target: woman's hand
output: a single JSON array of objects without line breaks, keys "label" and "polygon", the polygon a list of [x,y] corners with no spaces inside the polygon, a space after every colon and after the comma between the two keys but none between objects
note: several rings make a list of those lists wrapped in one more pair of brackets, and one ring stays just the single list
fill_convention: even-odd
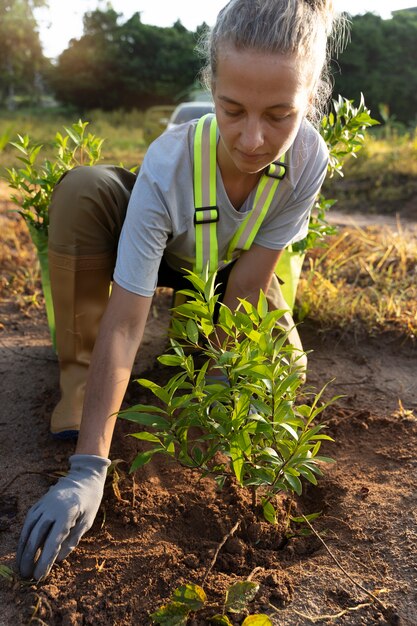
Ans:
[{"label": "woman's hand", "polygon": [[70,470],[66,476],[61,478],[28,512],[20,537],[17,553],[17,563],[22,577],[39,580],[46,577],[55,561],[62,561],[77,545],[82,537],[92,526],[102,499],[107,470],[111,460],[93,455],[74,455],[70,457]]}]

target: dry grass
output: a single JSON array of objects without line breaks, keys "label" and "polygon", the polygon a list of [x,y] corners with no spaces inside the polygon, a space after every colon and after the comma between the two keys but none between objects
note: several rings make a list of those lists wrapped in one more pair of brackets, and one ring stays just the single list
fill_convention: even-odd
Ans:
[{"label": "dry grass", "polygon": [[415,216],[415,201],[417,194],[417,132],[393,136],[389,138],[379,137],[376,132],[369,131],[364,146],[357,159],[351,158],[347,160],[344,166],[344,179],[337,176],[326,179],[323,189],[327,198],[337,198],[336,208],[348,212],[357,211],[378,214],[408,213]]},{"label": "dry grass", "polygon": [[329,240],[327,249],[313,251],[309,255],[301,279],[298,294],[298,301],[302,318],[307,315],[325,329],[338,329],[348,334],[375,336],[387,332],[413,339],[417,336],[417,242],[415,230],[404,230],[399,223],[395,231],[387,227],[348,228]]},{"label": "dry grass", "polygon": [[[376,336],[389,331],[399,337],[415,338],[417,334],[417,245],[416,230],[405,230],[399,225],[395,231],[387,227],[349,228],[343,229],[340,234],[329,239],[327,248],[314,250],[308,254],[300,282],[297,299],[301,318],[307,316],[325,330],[336,330],[359,337],[367,335]],[[32,306],[43,306],[43,301],[36,253],[23,220],[15,214],[5,212],[4,187],[0,185],[0,228],[2,235],[2,245],[0,249],[0,298],[12,300],[25,312]],[[6,208],[14,208],[9,203]]]},{"label": "dry grass", "polygon": [[[143,139],[143,113],[136,111],[129,112],[117,111],[107,113],[100,111],[90,111],[82,116],[82,120],[89,123],[88,131],[100,138],[104,139],[101,162],[116,164],[122,163],[127,168],[136,167],[141,163],[146,149]],[[17,140],[17,135],[28,135],[34,143],[39,143],[44,146],[39,157],[39,163],[46,158],[55,160],[56,151],[53,145],[56,133],[66,134],[65,127],[70,127],[77,122],[80,116],[76,114],[56,115],[44,111],[38,112],[17,112],[12,115],[0,110],[0,146],[2,137],[5,145],[4,150],[0,150],[0,175],[5,175],[4,168],[19,167],[20,163],[17,157],[21,154],[7,142]]]},{"label": "dry grass", "polygon": [[4,183],[0,186],[0,229],[1,235],[0,258],[0,296],[1,300],[13,299],[21,309],[26,309],[32,306],[41,306],[43,299],[40,280],[39,266],[35,249],[30,238],[26,225],[22,218],[13,212],[15,207],[10,203],[6,203],[4,199],[5,192]]}]

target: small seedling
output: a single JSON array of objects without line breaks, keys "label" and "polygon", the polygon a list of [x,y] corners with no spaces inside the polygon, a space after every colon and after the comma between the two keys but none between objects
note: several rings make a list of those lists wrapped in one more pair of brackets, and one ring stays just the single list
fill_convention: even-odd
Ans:
[{"label": "small seedling", "polygon": [[19,152],[18,158],[23,166],[19,168],[8,168],[6,179],[11,189],[16,191],[11,196],[12,201],[19,208],[15,211],[22,216],[26,223],[32,240],[37,251],[41,274],[41,279],[49,328],[53,345],[55,346],[55,322],[50,283],[47,251],[49,222],[49,207],[53,190],[64,173],[79,165],[94,165],[101,157],[101,149],[103,140],[86,131],[88,123],[80,120],[69,128],[65,128],[66,136],[57,131],[54,141],[55,157],[51,160],[46,158],[40,163],[40,156],[45,146],[34,143],[28,135],[18,135],[18,141],[9,143]]},{"label": "small seedling", "polygon": [[94,165],[101,157],[101,149],[103,140],[86,131],[88,123],[80,120],[69,128],[65,128],[66,134],[56,133],[53,144],[55,152],[54,159],[45,159],[40,164],[39,159],[44,148],[43,144],[35,144],[28,135],[18,135],[17,141],[9,143],[18,151],[22,167],[6,169],[8,185],[17,192],[11,196],[11,200],[19,207],[17,211],[25,220],[30,227],[47,235],[49,223],[49,204],[54,187],[65,172],[79,165]]},{"label": "small seedling", "polygon": [[[261,293],[256,307],[243,299],[235,312],[220,302],[215,292],[215,275],[200,277],[189,271],[189,279],[193,288],[182,292],[189,300],[175,308],[172,323],[171,352],[158,357],[161,364],[177,368],[177,372],[162,386],[148,379],[138,379],[139,384],[154,394],[160,403],[153,405],[137,405],[120,413],[120,417],[149,428],[131,435],[152,445],[148,450],[138,453],[131,467],[131,472],[149,462],[155,454],[161,453],[176,459],[181,465],[198,470],[203,476],[212,475],[221,489],[228,478],[234,477],[241,486],[251,490],[254,507],[259,493],[264,517],[271,523],[278,522],[274,501],[279,492],[302,493],[302,478],[314,484],[322,473],[320,464],[333,461],[319,454],[322,441],[332,441],[331,437],[323,433],[324,424],[315,424],[316,417],[334,400],[322,403],[323,390],[313,395],[309,404],[297,402],[302,382],[299,360],[301,353],[287,343],[288,334],[278,323],[284,312],[277,310],[269,311],[265,295]],[[210,381],[206,373],[213,367],[226,378],[229,384]],[[186,348],[199,349],[201,356],[186,353]],[[218,320],[214,320],[216,304],[220,306]]]},{"label": "small seedling", "polygon": [[[190,616],[204,608],[207,604],[207,597],[203,588],[195,584],[187,584],[175,589],[169,602],[150,615],[153,624],[169,626],[186,626]],[[227,591],[223,611],[207,618],[210,624],[229,626],[233,626],[226,613],[239,614],[247,610],[247,605],[253,601],[259,589],[259,584],[249,581],[243,581],[232,584]],[[254,614],[246,617],[242,622],[242,626],[272,626],[272,622],[266,614]]]}]

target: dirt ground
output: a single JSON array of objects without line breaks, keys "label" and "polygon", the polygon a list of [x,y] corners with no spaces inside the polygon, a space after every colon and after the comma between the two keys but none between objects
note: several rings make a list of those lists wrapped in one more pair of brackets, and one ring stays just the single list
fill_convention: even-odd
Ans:
[{"label": "dirt ground", "polygon": [[[200,480],[194,472],[159,459],[131,475],[127,470],[141,443],[125,435],[135,430],[129,422],[118,422],[110,457],[122,460],[119,499],[109,483],[94,526],[64,563],[55,566],[45,583],[35,585],[16,578],[12,583],[0,577],[0,626],[39,624],[50,626],[145,626],[150,624],[149,614],[169,599],[174,588],[183,583],[203,583],[210,606],[190,622],[193,626],[209,625],[212,614],[220,612],[225,591],[232,582],[249,578],[260,586],[250,611],[266,613],[277,626],[298,626],[314,624],[417,626],[417,459],[415,451],[417,428],[417,349],[387,336],[359,343],[330,334],[324,335],[309,321],[299,327],[306,350],[310,350],[308,384],[318,389],[331,379],[328,395],[344,395],[324,412],[324,420],[336,442],[327,444],[324,451],[337,461],[327,467],[317,487],[305,485],[304,495],[291,503],[284,497],[282,507],[300,515],[321,511],[321,516],[312,523],[318,534],[287,536],[252,513],[248,497],[231,484],[218,494],[211,479]],[[52,442],[48,434],[49,415],[58,398],[58,369],[42,309],[23,310],[14,299],[0,302],[0,367],[1,389],[0,418],[0,564],[14,568],[14,553],[26,511],[56,479],[57,472],[65,471],[73,443]],[[156,295],[142,348],[134,370],[160,382],[168,373],[155,359],[165,349],[170,294],[165,291]],[[126,397],[127,403],[149,401],[145,391],[132,381]],[[224,542],[212,566],[213,555],[238,521],[241,526]],[[243,615],[230,616],[233,624],[241,624]]]}]

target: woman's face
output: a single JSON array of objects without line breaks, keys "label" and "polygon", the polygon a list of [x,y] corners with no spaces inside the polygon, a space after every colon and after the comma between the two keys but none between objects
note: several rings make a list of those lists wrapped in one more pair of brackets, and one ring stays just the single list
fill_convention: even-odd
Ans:
[{"label": "woman's face", "polygon": [[307,109],[311,92],[311,73],[300,66],[300,61],[295,57],[272,53],[255,52],[250,50],[239,50],[229,44],[220,48],[217,66],[217,72],[213,82],[213,95],[220,136],[218,160],[222,173],[237,171],[244,174],[254,174],[262,171],[265,167],[285,153],[294,140]]}]

